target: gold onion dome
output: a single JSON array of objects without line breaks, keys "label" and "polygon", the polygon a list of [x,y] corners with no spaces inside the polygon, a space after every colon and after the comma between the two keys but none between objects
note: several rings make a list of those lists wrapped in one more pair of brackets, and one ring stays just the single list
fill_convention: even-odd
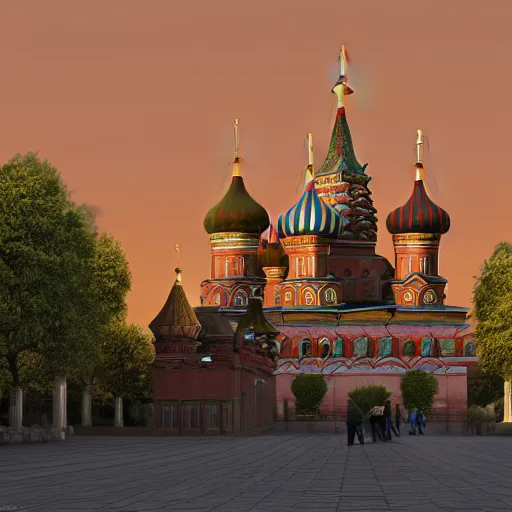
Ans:
[{"label": "gold onion dome", "polygon": [[204,220],[204,227],[208,234],[227,232],[235,232],[259,235],[269,227],[270,221],[268,214],[265,209],[250,196],[245,187],[244,181],[240,173],[240,167],[241,159],[238,153],[238,119],[235,122],[235,157],[233,163],[233,174],[231,184],[228,190],[219,203],[209,210]]}]

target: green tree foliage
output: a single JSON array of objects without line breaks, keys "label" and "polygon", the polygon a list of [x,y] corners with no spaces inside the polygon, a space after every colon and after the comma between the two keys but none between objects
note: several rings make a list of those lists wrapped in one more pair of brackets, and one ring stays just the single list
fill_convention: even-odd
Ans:
[{"label": "green tree foliage", "polygon": [[55,375],[64,375],[79,387],[93,382],[95,372],[101,358],[101,341],[111,320],[124,317],[126,313],[126,295],[130,288],[131,278],[126,258],[119,243],[107,234],[98,236],[93,216],[86,208],[73,204],[56,168],[32,154],[15,157],[0,169],[0,375],[4,387],[20,385],[30,391],[45,393],[51,391],[51,381]]},{"label": "green tree foliage", "polygon": [[435,394],[439,391],[438,381],[434,375],[420,370],[411,370],[404,374],[401,379],[401,389],[404,405],[409,411],[420,410],[427,415],[431,410]]},{"label": "green tree foliage", "polygon": [[468,405],[472,406],[473,405],[484,407],[489,404],[496,403],[503,399],[504,391],[504,382],[502,377],[495,375],[483,375],[482,377],[468,381]]},{"label": "green tree foliage", "polygon": [[363,386],[355,389],[349,392],[349,396],[365,415],[375,406],[383,406],[391,395],[390,391],[383,385],[370,385],[368,386]]},{"label": "green tree foliage", "polygon": [[296,399],[296,410],[297,414],[318,414],[322,400],[326,393],[328,388],[323,376],[319,374],[300,374],[295,377],[292,383],[291,389]]},{"label": "green tree foliage", "polygon": [[496,246],[493,254],[484,264],[475,286],[473,301],[475,307],[474,312],[478,322],[476,332],[481,370],[487,374],[498,375],[509,381],[512,376],[512,244],[503,242]]},{"label": "green tree foliage", "polygon": [[104,390],[118,397],[129,398],[143,398],[151,396],[151,377],[149,367],[153,362],[155,356],[152,335],[146,330],[136,324],[128,324],[122,319],[118,319],[111,322],[105,332],[101,345],[101,359],[98,374],[99,380]]},{"label": "green tree foliage", "polygon": [[42,162],[33,154],[15,157],[0,169],[0,355],[6,363],[13,385],[21,385],[20,372],[23,368],[25,355],[30,352],[41,354],[49,365],[50,374],[63,372],[72,364],[82,345],[87,343],[83,317],[93,318],[93,306],[86,282],[90,275],[89,263],[94,255],[94,235],[87,227],[87,212],[72,203],[57,171],[47,162]]}]

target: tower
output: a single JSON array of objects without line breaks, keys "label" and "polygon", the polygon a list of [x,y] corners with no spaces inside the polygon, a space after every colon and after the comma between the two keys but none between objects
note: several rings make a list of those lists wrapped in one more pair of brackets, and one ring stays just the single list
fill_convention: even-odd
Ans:
[{"label": "tower", "polygon": [[189,303],[182,285],[181,267],[175,268],[176,280],[164,305],[159,313],[149,325],[150,329],[155,337],[156,365],[162,365],[174,367],[180,367],[184,365],[194,365],[198,363],[201,357],[198,353],[198,348],[201,344],[197,339],[201,330],[201,326],[194,311]]},{"label": "tower", "polygon": [[287,273],[288,267],[288,257],[283,248],[276,231],[272,225],[270,225],[268,236],[268,240],[262,240],[262,245],[259,257],[260,265],[266,276],[266,284],[264,292],[264,307],[279,305],[279,294],[276,293],[275,286],[281,283],[284,279]]},{"label": "tower", "polygon": [[222,200],[209,211],[204,220],[204,228],[210,236],[211,256],[211,278],[201,283],[201,304],[221,307],[246,308],[250,297],[262,296],[265,283],[265,277],[258,264],[258,251],[260,234],[268,228],[270,221],[266,210],[251,197],[247,191],[240,170],[242,160],[239,153],[239,132],[238,119],[234,126],[234,152],[233,171],[231,185]]},{"label": "tower", "polygon": [[[340,282],[328,273],[328,258],[330,251],[330,240],[339,236],[343,228],[343,220],[336,210],[321,198],[316,192],[314,179],[311,178],[298,202],[278,218],[278,234],[281,240],[289,260],[288,275],[286,280],[275,286],[275,303],[284,306],[306,305],[310,306],[327,305],[334,305],[342,302],[342,292]],[[314,177],[312,137],[308,134],[309,158],[307,173]]]},{"label": "tower", "polygon": [[444,292],[447,280],[439,276],[439,244],[442,235],[448,232],[450,225],[450,218],[447,212],[435,204],[428,196],[424,185],[423,144],[423,134],[419,129],[417,139],[416,178],[412,194],[406,203],[389,214],[386,223],[388,231],[392,234],[395,253],[395,281],[391,282],[396,304],[402,306],[431,306],[442,305],[445,297]]}]

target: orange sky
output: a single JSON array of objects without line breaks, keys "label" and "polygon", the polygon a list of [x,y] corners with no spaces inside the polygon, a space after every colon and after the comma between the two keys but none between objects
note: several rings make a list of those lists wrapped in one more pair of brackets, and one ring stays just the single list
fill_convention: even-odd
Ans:
[{"label": "orange sky", "polygon": [[337,101],[329,91],[337,77],[339,45],[345,43],[351,60],[349,76],[356,93],[345,100],[358,161],[370,163],[367,169],[380,222],[378,251],[393,261],[391,237],[385,229],[386,214],[406,201],[412,191],[415,133],[421,127],[429,140],[426,181],[431,198],[450,213],[453,227],[441,242],[440,273],[449,279],[447,304],[469,306],[474,274],[498,241],[512,240],[508,199],[512,178],[509,168],[512,69],[509,64],[512,48],[510,0],[475,1],[471,0],[308,2],[302,0],[260,1],[81,0],[29,0],[22,2],[2,2],[0,9],[0,160],[4,162],[17,152],[37,151],[59,168],[76,201],[91,205],[99,212],[98,225],[121,241],[130,261],[134,284],[129,297],[130,319],[147,325],[162,307],[174,279],[175,243],[181,244],[185,287],[192,304],[199,304],[199,283],[209,274],[209,244],[202,223],[205,212],[220,199],[229,183],[233,118],[240,118],[243,172],[248,190],[275,218],[297,200],[300,173],[307,162],[304,135],[313,132],[318,165],[326,153]]}]

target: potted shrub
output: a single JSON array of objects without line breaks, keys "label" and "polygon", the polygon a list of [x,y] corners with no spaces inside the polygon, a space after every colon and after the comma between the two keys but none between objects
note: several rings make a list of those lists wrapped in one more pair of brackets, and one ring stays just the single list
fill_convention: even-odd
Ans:
[{"label": "potted shrub", "polygon": [[376,406],[384,406],[386,401],[391,395],[390,391],[383,385],[370,385],[368,386],[363,386],[355,389],[349,392],[349,396],[361,410],[365,416],[366,416],[371,409]]},{"label": "potted shrub", "polygon": [[404,407],[409,411],[417,410],[421,411],[424,415],[428,416],[433,404],[434,396],[438,393],[439,389],[438,381],[434,375],[420,370],[411,370],[404,374],[401,379],[401,389]]},{"label": "potted shrub", "polygon": [[294,378],[291,387],[292,392],[296,398],[295,405],[297,419],[314,419],[319,415],[321,402],[326,393],[328,388],[322,374],[300,374]]}]

